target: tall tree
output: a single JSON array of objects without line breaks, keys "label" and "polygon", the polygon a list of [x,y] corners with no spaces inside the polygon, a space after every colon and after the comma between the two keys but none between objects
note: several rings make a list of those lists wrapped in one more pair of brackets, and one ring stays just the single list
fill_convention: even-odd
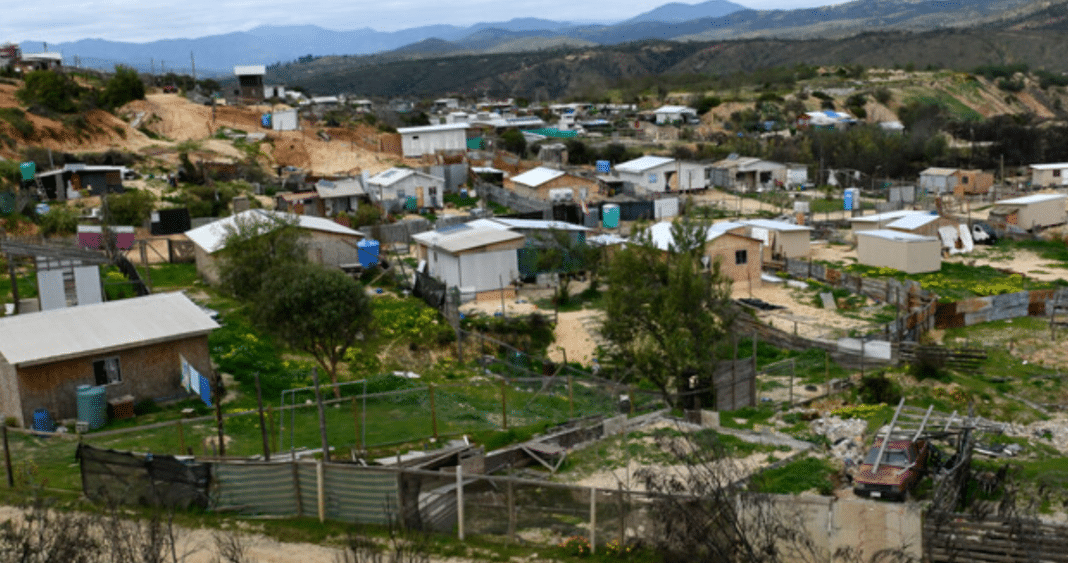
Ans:
[{"label": "tall tree", "polygon": [[717,262],[705,267],[702,261],[707,225],[685,219],[675,223],[671,231],[675,242],[667,252],[655,247],[647,231],[640,232],[636,242],[617,252],[609,263],[606,270],[605,315],[601,333],[610,344],[608,354],[615,364],[626,367],[628,377],[649,382],[656,386],[670,405],[678,405],[678,398],[672,391],[686,389],[690,377],[709,378],[715,368],[717,344],[723,341],[731,326],[735,313],[731,301],[731,281],[721,273]]},{"label": "tall tree", "polygon": [[283,270],[308,263],[307,250],[295,218],[267,213],[257,212],[239,215],[226,235],[224,248],[220,250],[219,275],[221,287],[235,297],[245,300],[257,295],[266,281],[272,278],[275,270]]},{"label": "tall tree", "polygon": [[[252,312],[254,322],[286,345],[311,354],[319,365],[329,374],[332,383],[337,384],[337,367],[347,351],[361,335],[367,334],[371,327],[372,315],[370,298],[359,284],[340,271],[313,264],[305,264],[299,266],[274,270],[272,276],[264,284]],[[340,393],[335,386],[335,395]]]}]

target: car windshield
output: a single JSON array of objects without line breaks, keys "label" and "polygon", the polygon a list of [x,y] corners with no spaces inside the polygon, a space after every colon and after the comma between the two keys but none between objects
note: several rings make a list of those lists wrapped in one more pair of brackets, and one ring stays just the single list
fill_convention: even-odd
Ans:
[{"label": "car windshield", "polygon": [[[910,461],[907,452],[903,450],[888,449],[884,453],[881,465],[904,468],[910,466]],[[864,464],[870,464],[874,465],[879,453],[879,447],[875,446],[869,451],[864,460]]]}]

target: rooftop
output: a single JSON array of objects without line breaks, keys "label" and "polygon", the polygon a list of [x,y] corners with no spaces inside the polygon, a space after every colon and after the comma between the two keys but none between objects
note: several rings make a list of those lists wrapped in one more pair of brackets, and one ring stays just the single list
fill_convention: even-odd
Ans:
[{"label": "rooftop", "polygon": [[644,156],[616,165],[615,170],[624,172],[639,173],[663,165],[674,163],[674,159],[666,157],[652,156]]},{"label": "rooftop", "polygon": [[911,242],[936,241],[940,240],[935,237],[925,236],[885,229],[862,231],[855,233],[858,237],[862,236],[878,238],[896,241]]},{"label": "rooftop", "polygon": [[1062,163],[1056,163],[1034,164],[1030,165],[1030,168],[1038,170],[1052,170],[1063,169],[1068,168],[1068,163]]},{"label": "rooftop", "polygon": [[889,228],[911,230],[921,227],[938,220],[941,217],[935,213],[914,213],[902,217],[886,225]]},{"label": "rooftop", "polygon": [[248,65],[244,66],[234,66],[234,72],[235,76],[264,75],[266,74],[266,70],[265,65]]},{"label": "rooftop", "polygon": [[389,186],[413,175],[419,175],[444,182],[443,178],[438,177],[416,170],[408,168],[400,168],[394,167],[379,173],[369,179],[367,184],[379,186]]},{"label": "rooftop", "polygon": [[555,179],[565,175],[563,171],[542,167],[538,167],[513,177],[512,181],[527,186],[536,187]]},{"label": "rooftop", "polygon": [[412,239],[429,247],[436,248],[455,254],[463,251],[504,242],[515,241],[520,241],[525,238],[522,234],[511,231],[487,227],[472,227],[468,225],[456,225],[442,231],[437,230],[424,232],[412,235]]},{"label": "rooftop", "polygon": [[739,223],[752,227],[762,228],[770,230],[774,230],[783,232],[806,231],[812,231],[811,227],[772,220],[762,219],[747,220],[739,221]]},{"label": "rooftop", "polygon": [[397,132],[401,134],[411,134],[429,132],[439,132],[457,130],[464,130],[470,127],[470,124],[466,123],[454,123],[448,124],[398,128]]},{"label": "rooftop", "polygon": [[251,209],[188,231],[184,234],[195,244],[209,253],[213,253],[225,247],[225,240],[234,230],[240,222],[247,222],[251,224],[268,224],[274,221],[280,225],[284,221],[296,219],[299,228],[362,237],[362,233],[343,226],[329,219],[258,209]]},{"label": "rooftop", "polygon": [[24,366],[45,363],[156,343],[183,337],[201,335],[220,326],[183,294],[179,292],[154,294],[147,296],[0,318],[0,353],[11,365]]},{"label": "rooftop", "polygon": [[1068,196],[1061,194],[1034,194],[1032,195],[1009,199],[995,202],[996,205],[1026,205],[1062,199],[1068,198]]}]

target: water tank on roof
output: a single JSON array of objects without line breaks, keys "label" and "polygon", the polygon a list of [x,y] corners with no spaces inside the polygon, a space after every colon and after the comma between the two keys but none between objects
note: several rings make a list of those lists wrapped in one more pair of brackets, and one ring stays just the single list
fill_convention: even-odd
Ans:
[{"label": "water tank on roof", "polygon": [[102,386],[97,387],[86,385],[82,385],[77,388],[77,418],[78,422],[87,424],[90,430],[95,430],[104,426],[107,421],[107,404],[106,389]]},{"label": "water tank on roof", "polygon": [[367,239],[357,242],[358,258],[361,265],[365,269],[378,264],[380,245],[379,241],[371,239]]},{"label": "water tank on roof", "polygon": [[604,228],[618,228],[620,217],[620,207],[616,204],[607,204],[603,206],[603,224]]}]

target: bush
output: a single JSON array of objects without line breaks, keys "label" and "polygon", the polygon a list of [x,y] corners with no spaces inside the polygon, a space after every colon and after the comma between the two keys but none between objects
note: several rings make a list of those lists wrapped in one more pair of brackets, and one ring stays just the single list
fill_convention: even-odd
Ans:
[{"label": "bush", "polygon": [[863,377],[858,388],[858,396],[863,403],[868,404],[895,404],[899,402],[902,395],[901,388],[884,374],[871,374]]},{"label": "bush", "polygon": [[62,206],[55,206],[50,209],[48,213],[40,216],[39,223],[40,232],[43,236],[62,235],[70,235],[75,233],[77,229],[78,219],[78,214],[72,209]]},{"label": "bush", "polygon": [[109,195],[107,199],[107,220],[115,225],[124,225],[141,226],[149,217],[155,202],[155,197],[151,192],[133,189],[127,189],[126,193]]},{"label": "bush", "polygon": [[0,119],[8,123],[25,138],[31,137],[35,131],[33,124],[27,119],[23,110],[16,108],[0,108]]},{"label": "bush", "polygon": [[78,110],[80,98],[84,94],[85,89],[77,85],[71,77],[61,73],[50,71],[32,71],[25,76],[24,85],[17,93],[18,99],[23,103],[30,106],[37,106],[53,112],[64,113],[71,113]]},{"label": "bush", "polygon": [[145,95],[145,87],[137,72],[131,68],[118,65],[115,70],[115,75],[107,82],[102,95],[102,102],[105,107],[112,109],[119,107],[133,100],[144,99]]}]

